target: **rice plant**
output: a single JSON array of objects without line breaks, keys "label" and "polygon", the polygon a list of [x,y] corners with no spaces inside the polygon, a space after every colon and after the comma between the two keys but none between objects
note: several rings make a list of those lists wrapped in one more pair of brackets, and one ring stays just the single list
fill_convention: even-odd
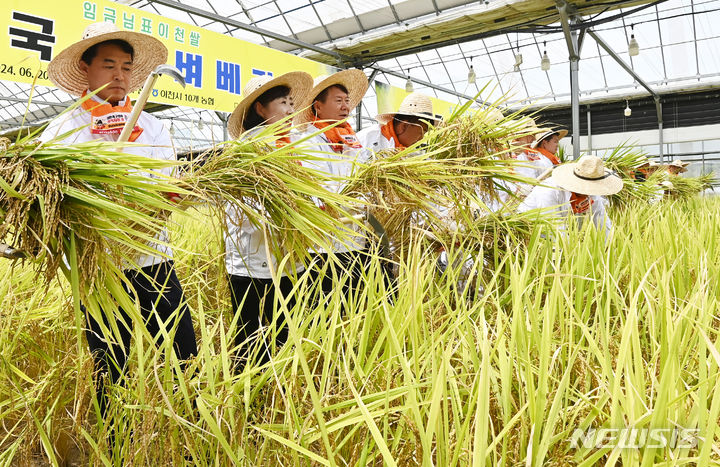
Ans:
[{"label": "rice plant", "polygon": [[[400,266],[394,293],[389,292],[375,257],[367,271],[366,286],[349,299],[333,294],[320,303],[312,299],[313,281],[302,275],[296,282],[297,303],[291,308],[281,299],[276,304],[277,319],[288,319],[290,341],[274,351],[271,362],[235,372],[231,366],[236,318],[231,311],[220,258],[222,248],[217,228],[222,220],[193,210],[171,216],[178,273],[188,294],[200,342],[199,356],[182,372],[168,345],[156,349],[142,332],[135,332],[127,384],[113,388],[108,418],[98,420],[91,406],[91,362],[71,320],[70,285],[63,279],[39,288],[29,266],[2,262],[0,341],[2,348],[0,380],[0,462],[4,465],[70,464],[215,465],[706,465],[719,463],[720,441],[717,431],[720,409],[720,351],[717,312],[720,293],[714,285],[719,274],[717,199],[704,198],[612,211],[615,230],[608,240],[587,225],[582,231],[570,226],[564,239],[549,241],[550,224],[533,230],[523,243],[486,244],[493,253],[471,263],[477,274],[471,289],[458,287],[465,273],[452,261],[442,274],[438,273],[436,248],[424,242],[412,242]],[[626,427],[698,429],[697,445],[654,447],[648,442],[626,449],[577,437],[576,430]],[[466,244],[444,243],[450,257],[456,257]],[[109,447],[109,432],[120,433]]]}]

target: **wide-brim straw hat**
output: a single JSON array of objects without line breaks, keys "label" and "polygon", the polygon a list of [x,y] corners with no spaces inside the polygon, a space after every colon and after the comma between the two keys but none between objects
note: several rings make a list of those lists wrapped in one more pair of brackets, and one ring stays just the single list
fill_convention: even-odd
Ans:
[{"label": "wide-brim straw hat", "polygon": [[243,98],[234,110],[228,120],[228,131],[231,137],[235,140],[244,130],[243,123],[251,106],[265,92],[275,87],[282,86],[288,87],[290,91],[290,96],[295,104],[306,101],[308,92],[311,88],[313,84],[312,76],[305,72],[297,71],[287,73],[274,78],[266,75],[252,78],[246,84],[243,90]]},{"label": "wide-brim straw hat", "polygon": [[367,91],[369,84],[367,77],[363,71],[358,69],[350,69],[337,72],[331,75],[324,75],[320,76],[314,80],[313,86],[304,102],[298,107],[304,109],[295,119],[296,125],[312,122],[315,118],[312,105],[318,95],[324,90],[333,85],[342,85],[347,89],[350,101],[349,106],[352,110],[359,104]]},{"label": "wide-brim straw hat", "polygon": [[533,143],[533,147],[537,147],[543,140],[552,136],[553,135],[557,134],[559,139],[563,138],[568,135],[568,131],[564,129],[554,130],[556,129],[540,129],[537,137],[535,142]]},{"label": "wide-brim straw hat", "polygon": [[686,167],[691,164],[689,162],[685,162],[680,159],[676,159],[671,162],[671,163],[667,165],[671,167],[679,168],[681,173],[686,172],[687,172],[687,168]]},{"label": "wide-brim straw hat", "polygon": [[437,124],[436,116],[433,110],[432,100],[428,97],[414,91],[404,98],[397,112],[380,114],[375,117],[375,120],[384,125],[393,120],[394,116],[410,116],[425,119],[434,125]]},{"label": "wide-brim straw hat", "polygon": [[125,41],[131,45],[134,51],[131,79],[128,94],[142,87],[148,75],[158,66],[167,62],[168,50],[161,41],[151,36],[141,33],[129,31],[120,31],[113,23],[107,22],[91,23],[84,31],[81,40],[62,50],[50,63],[48,67],[48,77],[56,86],[72,95],[79,96],[89,87],[86,74],[80,67],[81,58],[84,52],[94,45],[105,41],[117,39]]},{"label": "wide-brim straw hat", "polygon": [[504,127],[510,130],[517,135],[529,135],[536,136],[538,133],[546,131],[545,130],[538,128],[534,120],[530,117],[520,117],[520,118],[509,120],[503,124]]},{"label": "wide-brim straw hat", "polygon": [[614,194],[622,190],[623,186],[623,180],[612,171],[605,168],[603,161],[599,157],[587,155],[584,155],[576,162],[563,164],[555,168],[552,173],[552,180],[561,188],[571,192],[586,195],[590,195],[605,196]]}]

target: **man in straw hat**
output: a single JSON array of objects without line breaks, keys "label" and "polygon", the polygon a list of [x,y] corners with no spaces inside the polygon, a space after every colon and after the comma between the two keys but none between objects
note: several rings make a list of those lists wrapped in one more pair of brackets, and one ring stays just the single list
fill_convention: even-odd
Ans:
[{"label": "man in straw hat", "polygon": [[382,150],[395,148],[402,149],[413,145],[422,139],[430,124],[436,124],[432,101],[429,97],[416,92],[413,92],[404,98],[397,112],[380,114],[374,118],[378,123],[358,132],[358,139],[364,148],[377,152]]},{"label": "man in straw hat", "polygon": [[678,176],[679,174],[684,173],[688,171],[687,166],[691,163],[685,162],[680,159],[676,159],[666,166],[668,174],[675,176]]},{"label": "man in straw hat", "polygon": [[605,168],[602,159],[595,156],[585,155],[576,162],[563,164],[554,169],[549,180],[542,185],[536,186],[520,206],[518,211],[523,212],[533,209],[552,209],[559,217],[569,217],[572,213],[578,220],[580,226],[586,217],[590,215],[597,229],[604,229],[608,235],[611,228],[611,221],[607,218],[605,209],[606,201],[603,197],[617,193],[623,188],[623,180],[613,172]]},{"label": "man in straw hat", "polygon": [[[307,139],[304,143],[306,150],[314,152],[323,160],[306,161],[303,163],[337,178],[345,178],[351,176],[355,162],[365,162],[368,158],[368,151],[363,148],[349,123],[345,121],[353,110],[361,101],[368,88],[368,80],[364,73],[357,69],[348,69],[330,75],[316,78],[306,100],[301,107],[305,109],[296,117],[296,125],[305,125],[305,135]],[[333,252],[337,262],[348,276],[343,288],[345,296],[358,289],[364,268],[369,258],[364,251],[366,237],[360,234],[348,242],[342,243],[334,241]],[[319,266],[315,270],[322,285],[322,290],[328,294],[334,287],[333,275],[321,273],[323,266]],[[327,263],[328,254],[322,250],[317,252],[318,265],[327,264],[328,268],[332,268],[336,262]],[[342,182],[334,182],[326,187],[333,191],[341,191]]]},{"label": "man in straw hat", "polygon": [[[97,91],[95,95],[85,99],[79,108],[52,121],[41,137],[42,141],[57,140],[57,136],[72,132],[62,140],[68,143],[95,141],[116,141],[132,109],[128,94],[142,87],[146,78],[157,66],[165,63],[169,52],[159,40],[144,34],[119,30],[111,23],[93,23],[86,28],[80,41],[63,50],[49,63],[48,72],[50,80],[66,92],[79,97]],[[169,330],[176,326],[173,347],[179,359],[186,360],[197,353],[196,340],[190,313],[185,301],[182,287],[173,269],[172,251],[167,245],[168,240],[167,231],[162,231],[154,248],[158,251],[157,255],[144,255],[136,259],[136,265],[124,271],[131,289],[128,295],[137,296],[142,316],[150,333],[161,342],[163,338],[155,314]],[[99,374],[96,382],[100,407],[103,414],[106,402],[102,376],[107,373],[112,382],[117,382],[122,374],[130,348],[131,330],[119,324],[120,342],[116,341],[117,337],[104,335],[99,322],[86,311],[87,325],[86,335]],[[169,133],[157,118],[142,112],[129,140],[145,145],[125,147],[124,152],[158,159],[175,160]],[[121,321],[132,323],[128,314],[120,309]],[[103,313],[103,318],[107,329],[110,317]],[[175,315],[174,322],[169,321]]]},{"label": "man in straw hat", "polygon": [[[292,295],[293,284],[285,271],[281,271],[278,291],[274,285],[272,271],[277,269],[278,261],[274,256],[268,257],[266,253],[265,236],[262,230],[252,223],[239,209],[229,203],[225,207],[227,229],[225,235],[225,264],[229,279],[233,312],[239,313],[238,326],[235,343],[239,350],[237,356],[238,368],[243,368],[250,356],[250,350],[258,336],[261,323],[272,323],[276,292],[286,298]],[[295,111],[295,103],[302,102],[313,85],[313,78],[305,72],[290,72],[274,78],[269,76],[256,77],[249,80],[243,91],[243,98],[234,110],[228,121],[228,130],[233,139],[247,139],[263,130],[266,125],[272,125],[287,119],[285,125],[281,125],[272,137],[278,148],[290,143],[290,117]],[[278,332],[275,340],[277,345],[283,345],[287,339],[287,326],[279,324],[284,320],[280,317],[276,320]],[[269,360],[269,346],[265,345],[258,360],[261,365]],[[295,271],[302,272],[302,267],[297,264]],[[287,307],[292,308],[292,299]]]}]

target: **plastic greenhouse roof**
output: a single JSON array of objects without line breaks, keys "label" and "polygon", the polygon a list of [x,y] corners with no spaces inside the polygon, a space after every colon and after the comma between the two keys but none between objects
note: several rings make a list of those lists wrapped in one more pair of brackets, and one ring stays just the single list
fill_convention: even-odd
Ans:
[{"label": "plastic greenhouse roof", "polygon": [[[543,0],[494,0],[484,1],[431,0],[124,0],[125,4],[231,36],[297,54],[303,53],[328,62],[328,58],[307,52],[295,45],[239,28],[223,19],[239,22],[326,49],[338,50],[351,59],[345,65],[378,66],[401,75],[427,81],[440,88],[469,96],[481,92],[482,100],[494,101],[503,97],[511,104],[562,104],[570,101],[569,55],[554,3]],[[720,23],[720,0],[668,0],[651,4],[646,2],[604,2],[592,0],[593,10],[579,10],[582,20],[594,22],[593,30],[657,92],[713,86],[720,83],[720,32],[713,26]],[[581,101],[616,98],[636,94],[648,94],[591,37],[585,36],[582,46],[579,77]],[[172,107],[159,109],[154,115],[175,121],[175,140],[180,147],[198,146],[223,139],[222,122],[214,112]],[[29,86],[0,80],[0,95],[5,101],[0,109],[0,132],[19,126],[26,111]],[[58,89],[41,87],[36,89],[26,122],[35,124],[54,117],[72,98]],[[415,90],[452,102],[458,101],[457,95],[415,83]],[[409,33],[433,26],[440,36],[440,44],[433,45]],[[377,109],[373,87],[363,101],[363,117],[375,116]],[[374,79],[400,87],[405,87],[405,78],[380,71]],[[633,58],[627,55],[631,24],[641,53]],[[540,59],[546,49],[552,65],[547,72],[540,69]],[[470,63],[478,75],[476,84],[469,84],[467,79]],[[483,16],[483,11],[508,11],[503,22],[488,13]],[[492,18],[497,22],[495,29],[482,25],[481,18]],[[519,71],[513,71],[517,49],[523,57]],[[197,129],[199,119],[204,121],[204,128]]]}]

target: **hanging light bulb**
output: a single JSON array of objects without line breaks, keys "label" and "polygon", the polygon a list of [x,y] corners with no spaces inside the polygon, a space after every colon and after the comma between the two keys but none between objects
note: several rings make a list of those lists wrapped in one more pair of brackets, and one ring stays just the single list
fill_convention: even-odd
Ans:
[{"label": "hanging light bulb", "polygon": [[544,40],[544,50],[543,55],[541,61],[541,70],[545,71],[549,70],[551,65],[546,49],[546,43]]},{"label": "hanging light bulb", "polygon": [[521,53],[520,52],[519,44],[516,43],[517,51],[514,56],[515,62],[514,67],[514,71],[518,72],[519,70],[520,72],[520,66],[523,62],[523,58]]},{"label": "hanging light bulb", "polygon": [[631,38],[628,45],[628,52],[630,57],[639,55],[639,45],[634,35],[634,25],[631,25]]},{"label": "hanging light bulb", "polygon": [[201,131],[204,129],[204,123],[202,118],[200,115],[197,127],[198,130]]},{"label": "hanging light bulb", "polygon": [[630,107],[629,108],[629,103],[626,99],[626,107],[624,110],[624,116],[626,117],[630,117],[632,113],[632,111]]},{"label": "hanging light bulb", "polygon": [[476,82],[476,74],[473,67],[472,62],[472,56],[470,59],[470,66],[467,79],[468,84],[475,84]]},{"label": "hanging light bulb", "polygon": [[170,135],[173,136],[175,135],[174,122],[171,121],[170,125],[169,130]]},{"label": "hanging light bulb", "polygon": [[406,92],[411,93],[414,91],[414,86],[409,74],[409,70],[410,71],[408,68],[408,74],[407,79],[405,84],[405,88]]}]

